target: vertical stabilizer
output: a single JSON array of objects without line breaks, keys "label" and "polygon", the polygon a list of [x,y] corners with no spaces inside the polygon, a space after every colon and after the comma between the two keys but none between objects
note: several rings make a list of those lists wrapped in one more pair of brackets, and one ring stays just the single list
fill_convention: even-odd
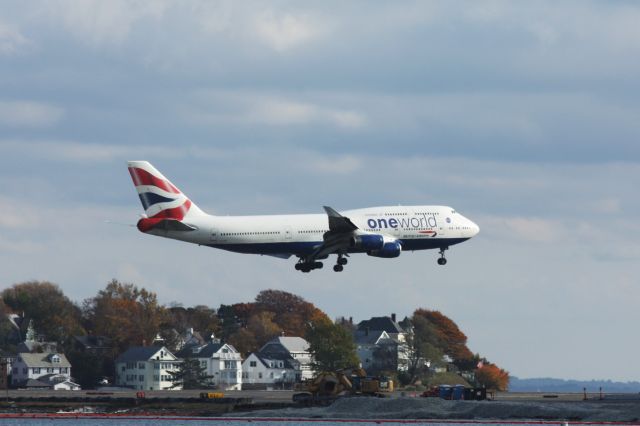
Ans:
[{"label": "vertical stabilizer", "polygon": [[146,219],[158,220],[169,219],[180,221],[191,216],[204,214],[192,201],[147,161],[128,161],[128,169],[147,217]]}]

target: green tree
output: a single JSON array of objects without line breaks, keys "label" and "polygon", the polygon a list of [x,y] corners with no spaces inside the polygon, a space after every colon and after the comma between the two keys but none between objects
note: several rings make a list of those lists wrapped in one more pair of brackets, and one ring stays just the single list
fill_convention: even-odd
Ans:
[{"label": "green tree", "polygon": [[69,299],[56,284],[48,282],[31,281],[14,285],[2,292],[2,298],[5,304],[14,312],[23,312],[25,317],[25,326],[32,320],[37,333],[48,340],[61,343],[73,335],[86,334],[81,324],[81,309]]},{"label": "green tree", "polygon": [[202,366],[198,359],[190,358],[185,358],[176,371],[169,371],[168,373],[171,377],[172,384],[171,388],[181,387],[186,390],[207,388],[211,386],[210,380],[214,377],[206,374],[206,367]]},{"label": "green tree", "polygon": [[408,382],[413,383],[418,379],[428,375],[428,368],[427,363],[436,364],[440,362],[444,354],[438,345],[438,339],[434,325],[421,315],[414,314],[410,321],[411,327],[411,331],[407,337],[408,361]]},{"label": "green tree", "polygon": [[317,371],[335,371],[341,369],[356,367],[360,364],[356,352],[356,348],[351,335],[342,326],[335,324],[326,318],[315,322],[308,322],[305,338],[310,344],[309,350],[315,359],[311,367]]},{"label": "green tree", "polygon": [[15,345],[20,342],[20,334],[18,330],[13,326],[7,316],[11,312],[0,297],[0,348],[7,350],[13,350]]}]

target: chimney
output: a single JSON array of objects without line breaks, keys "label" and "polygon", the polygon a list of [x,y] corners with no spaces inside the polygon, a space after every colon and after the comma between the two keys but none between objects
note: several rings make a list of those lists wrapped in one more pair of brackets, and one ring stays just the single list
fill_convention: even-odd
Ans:
[{"label": "chimney", "polygon": [[397,314],[393,313],[391,315],[391,319],[395,324],[396,320],[396,315]]},{"label": "chimney", "polygon": [[349,317],[349,324],[351,324],[352,326],[353,322],[353,317]]}]

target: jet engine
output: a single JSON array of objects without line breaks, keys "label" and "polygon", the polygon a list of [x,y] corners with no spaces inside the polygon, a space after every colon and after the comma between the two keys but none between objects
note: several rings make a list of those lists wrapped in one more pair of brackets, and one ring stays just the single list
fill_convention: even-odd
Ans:
[{"label": "jet engine", "polygon": [[375,250],[371,250],[366,253],[370,256],[384,258],[393,258],[398,257],[401,253],[402,249],[401,244],[397,241],[390,242],[385,242],[382,248]]},{"label": "jet engine", "polygon": [[380,235],[365,234],[363,235],[358,235],[351,237],[350,242],[352,248],[364,250],[368,252],[370,251],[379,250],[383,249],[384,245],[384,238]]}]

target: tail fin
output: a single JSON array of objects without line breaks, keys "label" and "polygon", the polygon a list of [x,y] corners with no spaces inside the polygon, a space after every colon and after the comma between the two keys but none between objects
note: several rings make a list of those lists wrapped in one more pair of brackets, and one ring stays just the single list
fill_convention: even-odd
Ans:
[{"label": "tail fin", "polygon": [[128,169],[133,181],[146,214],[147,218],[141,221],[149,221],[149,225],[155,220],[171,219],[181,221],[186,217],[192,215],[204,214],[195,204],[174,185],[147,161],[128,161]]}]

